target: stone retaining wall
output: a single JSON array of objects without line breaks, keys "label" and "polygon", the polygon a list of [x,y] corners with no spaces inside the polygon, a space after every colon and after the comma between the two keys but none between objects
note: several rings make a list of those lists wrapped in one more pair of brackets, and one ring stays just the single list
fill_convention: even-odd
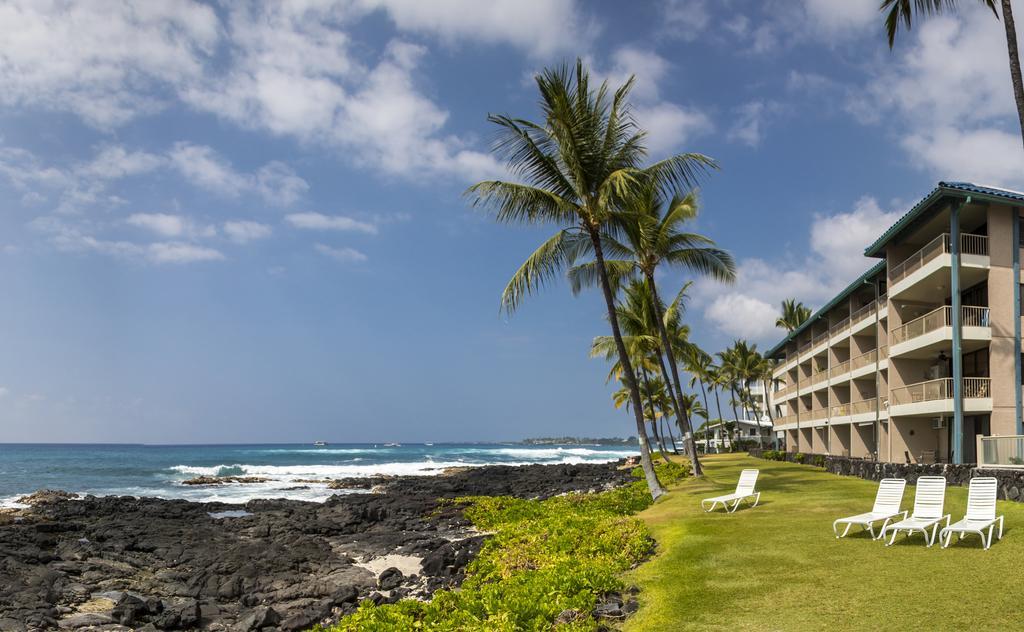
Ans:
[{"label": "stone retaining wall", "polygon": [[[971,478],[981,476],[995,477],[999,483],[999,498],[1009,500],[1024,502],[1024,469],[988,469],[978,468],[976,464],[966,464],[958,465],[946,463],[930,464],[914,464],[879,462],[869,460],[817,454],[803,453],[801,461],[795,458],[800,453],[784,452],[772,452],[783,455],[784,459],[774,459],[814,466],[820,466],[828,472],[840,475],[860,477],[867,480],[878,481],[884,478],[901,478],[914,485],[920,476],[944,476],[950,485],[966,486]],[[757,449],[751,449],[749,455],[759,458],[764,458],[763,453],[773,451]]]}]

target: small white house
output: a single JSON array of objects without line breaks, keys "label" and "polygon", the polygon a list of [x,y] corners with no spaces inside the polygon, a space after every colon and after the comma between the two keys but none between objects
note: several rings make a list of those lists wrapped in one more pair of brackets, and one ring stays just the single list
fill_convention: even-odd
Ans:
[{"label": "small white house", "polygon": [[[732,440],[736,438],[741,441],[760,441],[766,448],[773,445],[773,423],[766,416],[759,420],[753,420],[717,421],[708,423],[701,427],[700,432],[705,433],[705,438],[696,441],[697,446],[707,452],[727,451],[731,448]],[[733,424],[732,432],[727,431],[726,424]]]}]

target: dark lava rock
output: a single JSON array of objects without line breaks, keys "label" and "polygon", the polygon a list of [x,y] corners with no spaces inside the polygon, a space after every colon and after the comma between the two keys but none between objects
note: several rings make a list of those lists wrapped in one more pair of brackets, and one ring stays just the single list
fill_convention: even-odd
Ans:
[{"label": "dark lava rock", "polygon": [[381,573],[378,577],[378,587],[382,590],[391,590],[398,587],[404,581],[404,574],[398,569],[394,567],[390,567],[381,572]]},{"label": "dark lava rock", "polygon": [[[426,599],[438,588],[456,586],[464,579],[466,565],[477,555],[486,537],[473,533],[460,505],[438,500],[477,495],[507,495],[541,499],[571,491],[598,491],[629,481],[630,475],[610,465],[572,465],[470,468],[431,477],[379,477],[360,482],[382,493],[339,494],[322,503],[258,499],[243,506],[248,516],[210,520],[209,514],[241,509],[238,505],[127,497],[86,497],[72,501],[67,494],[46,492],[15,521],[0,526],[0,630],[54,630],[61,626],[112,630],[126,628],[153,630],[301,630],[354,610],[363,598],[382,603],[411,595]],[[422,557],[422,570],[413,577],[389,568],[378,578],[354,562],[394,553]],[[81,606],[106,594],[116,601],[111,611],[95,612]]]},{"label": "dark lava rock", "polygon": [[77,494],[61,490],[53,490],[45,489],[17,499],[17,503],[34,506],[35,505],[55,502],[79,498]]}]

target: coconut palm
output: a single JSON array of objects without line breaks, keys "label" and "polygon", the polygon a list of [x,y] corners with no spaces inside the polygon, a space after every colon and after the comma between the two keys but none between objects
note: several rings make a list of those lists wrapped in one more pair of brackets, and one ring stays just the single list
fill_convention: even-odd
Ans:
[{"label": "coconut palm", "polygon": [[781,315],[776,321],[775,326],[786,330],[792,332],[802,325],[811,315],[811,309],[794,299],[784,299],[781,304]]},{"label": "coconut palm", "polygon": [[560,229],[527,258],[503,291],[502,304],[507,313],[515,311],[526,296],[533,293],[559,275],[583,251],[589,250],[599,265],[598,275],[610,326],[630,394],[640,445],[641,463],[651,495],[656,498],[665,493],[653,468],[648,446],[642,432],[644,425],[640,393],[616,318],[612,288],[605,270],[602,238],[626,195],[638,184],[641,173],[675,187],[690,188],[715,163],[701,154],[678,154],[640,169],[647,159],[643,133],[636,125],[627,99],[635,80],[633,76],[611,94],[606,81],[595,89],[580,59],[573,70],[566,66],[544,70],[535,78],[541,97],[542,124],[503,115],[491,115],[488,119],[499,127],[500,136],[494,150],[504,158],[516,181],[491,180],[477,183],[466,191],[475,204],[494,210],[498,222],[557,225]]},{"label": "coconut palm", "polygon": [[707,392],[707,386],[711,379],[711,373],[713,369],[712,357],[706,352],[699,348],[696,344],[690,343],[682,355],[683,368],[691,375],[689,385],[692,390],[699,384],[704,402],[703,408],[705,421],[707,421],[709,406]]},{"label": "coconut palm", "polygon": [[[669,380],[669,375],[661,355],[660,340],[655,332],[654,315],[650,290],[646,282],[633,280],[623,289],[621,298],[616,305],[616,314],[622,333],[622,338],[632,361],[639,371],[648,370],[652,373],[659,369],[663,380]],[[608,379],[620,379],[622,372],[621,364],[616,360],[617,352],[613,336],[598,336],[592,342],[591,357],[601,356],[613,363]],[[689,329],[674,320],[670,324],[676,330],[683,330],[678,335],[686,337]],[[679,311],[674,304],[666,311],[666,315],[675,318]],[[656,438],[661,442],[662,434],[655,429]]]},{"label": "coconut palm", "polygon": [[[887,13],[885,23],[890,48],[894,47],[896,35],[901,24],[909,31],[916,16],[938,14],[957,9],[959,0],[883,0],[880,10]],[[1016,30],[1012,10],[1011,0],[999,0],[1006,41],[1011,80],[1022,138],[1024,144],[1024,85],[1018,51]],[[998,20],[999,16],[995,0],[979,0],[980,4],[990,9]]]},{"label": "coconut palm", "polygon": [[[603,262],[591,261],[576,266],[569,272],[574,291],[597,284],[600,274],[620,278],[640,278],[645,280],[650,290],[656,325],[671,376],[670,393],[678,417],[685,419],[680,406],[682,391],[675,352],[665,325],[665,310],[658,293],[655,274],[660,265],[682,268],[692,274],[724,282],[732,282],[735,278],[735,264],[730,254],[716,246],[713,240],[703,235],[685,231],[686,225],[697,217],[698,209],[697,198],[693,190],[683,196],[674,191],[659,173],[644,171],[639,184],[624,200],[623,208],[613,214],[613,229],[604,239],[608,257]],[[694,476],[702,475],[691,427],[685,432],[687,452],[693,463]],[[675,302],[681,310],[682,300]]]}]

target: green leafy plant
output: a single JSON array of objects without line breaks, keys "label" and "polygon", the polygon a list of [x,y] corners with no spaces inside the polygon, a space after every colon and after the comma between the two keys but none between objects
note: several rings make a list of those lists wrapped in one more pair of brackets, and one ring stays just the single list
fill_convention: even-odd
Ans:
[{"label": "green leafy plant", "polygon": [[805,460],[805,455],[801,452],[797,452],[793,457],[793,462],[802,464]]},{"label": "green leafy plant", "polygon": [[[564,610],[571,609],[583,613],[591,612],[602,595],[625,589],[619,575],[650,555],[654,544],[644,523],[631,516],[652,504],[640,467],[632,472],[639,480],[616,489],[594,494],[570,494],[541,501],[501,497],[471,497],[456,500],[467,505],[465,514],[479,530],[492,533],[467,571],[467,579],[458,590],[439,590],[429,602],[403,600],[395,604],[378,606],[366,599],[355,612],[327,630],[337,632],[356,630],[484,630],[551,630],[554,620]],[[659,479],[668,485],[690,475],[689,466],[674,462],[657,465]],[[586,615],[579,620],[562,626],[558,630],[582,631],[598,629],[598,623]]]}]

